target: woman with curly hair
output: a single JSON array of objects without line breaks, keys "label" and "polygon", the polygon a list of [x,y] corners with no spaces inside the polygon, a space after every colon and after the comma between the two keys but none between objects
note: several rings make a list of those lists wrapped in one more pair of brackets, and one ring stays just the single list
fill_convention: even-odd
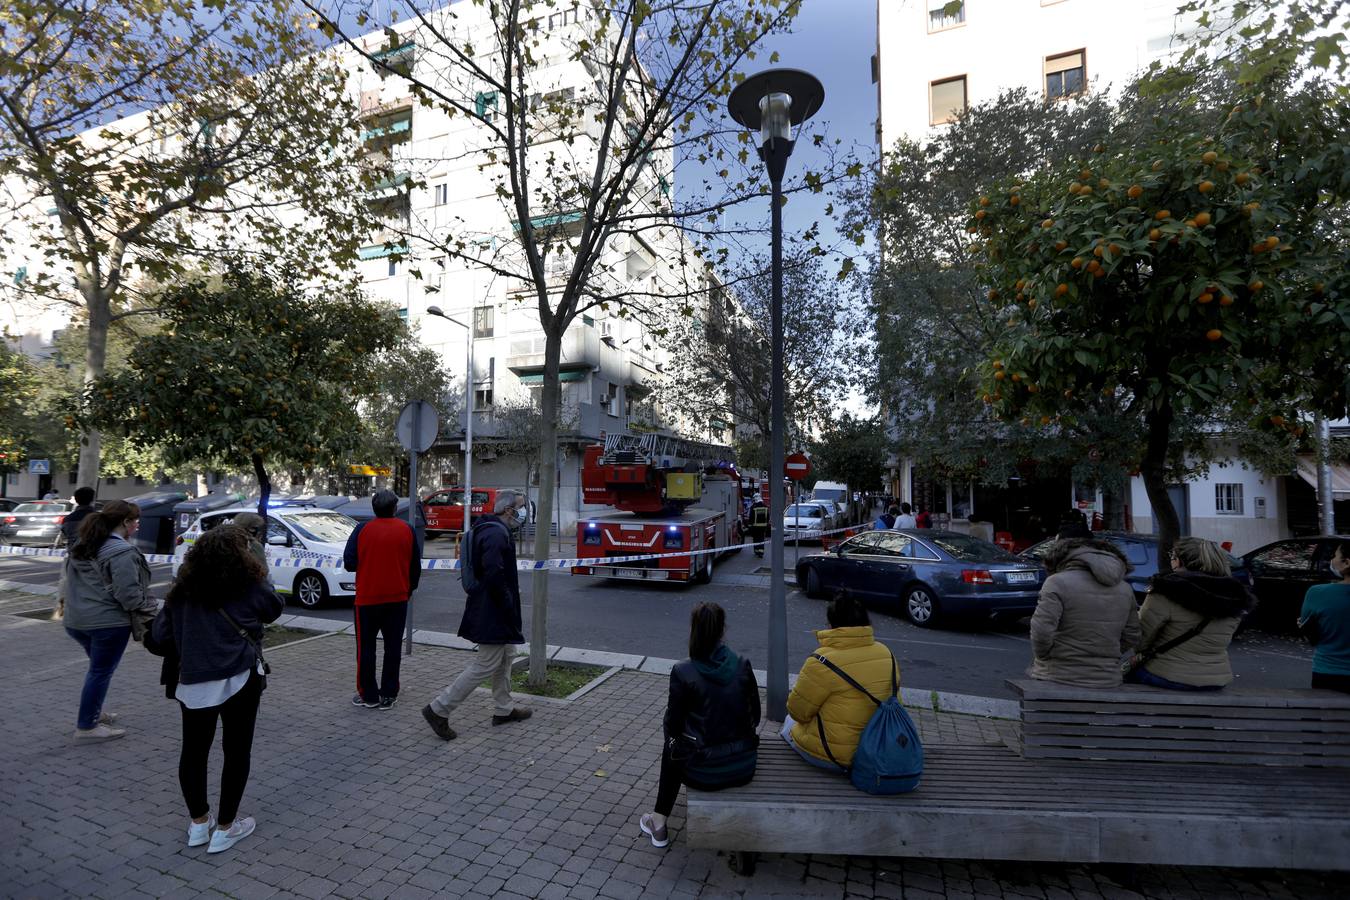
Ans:
[{"label": "woman with curly hair", "polygon": [[[182,743],[179,765],[180,786],[189,812],[188,847],[209,843],[208,853],[223,852],[254,831],[255,820],[236,815],[249,774],[253,736],[265,674],[261,650],[263,625],[279,617],[284,604],[267,582],[267,571],[250,550],[248,533],[231,524],[203,533],[189,551],[152,630],[155,644],[175,649],[180,663],[174,694],[182,711]],[[223,757],[218,824],[212,821],[207,793],[207,765],[218,719],[221,723]]]}]

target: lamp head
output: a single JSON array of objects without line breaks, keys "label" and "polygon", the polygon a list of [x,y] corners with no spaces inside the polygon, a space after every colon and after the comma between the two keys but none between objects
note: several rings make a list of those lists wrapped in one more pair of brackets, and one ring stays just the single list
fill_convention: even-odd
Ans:
[{"label": "lamp head", "polygon": [[728,101],[729,113],[734,120],[748,129],[760,131],[760,146],[765,147],[778,140],[793,141],[792,129],[814,115],[823,104],[824,88],[818,79],[803,70],[782,68],[766,70],[749,77],[733,90]]},{"label": "lamp head", "polygon": [[426,308],[426,314],[431,316],[444,317],[444,314],[440,307],[435,305],[431,305]]}]

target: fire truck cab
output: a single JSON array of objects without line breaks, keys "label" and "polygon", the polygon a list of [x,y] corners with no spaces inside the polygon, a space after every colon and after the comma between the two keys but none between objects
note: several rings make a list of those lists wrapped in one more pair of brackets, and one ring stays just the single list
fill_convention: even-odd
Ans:
[{"label": "fire truck cab", "polygon": [[742,512],[740,477],[725,460],[731,455],[726,449],[653,434],[641,435],[618,434],[606,436],[605,444],[587,448],[583,458],[582,481],[584,502],[608,505],[620,511],[581,518],[578,523],[577,556],[581,563],[571,568],[573,574],[637,580],[707,583],[712,577],[715,560],[741,544]]}]

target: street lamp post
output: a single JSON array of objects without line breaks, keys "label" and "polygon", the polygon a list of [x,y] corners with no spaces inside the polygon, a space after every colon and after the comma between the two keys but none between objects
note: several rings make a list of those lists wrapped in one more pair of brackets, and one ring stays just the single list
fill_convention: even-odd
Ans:
[{"label": "street lamp post", "polygon": [[771,184],[772,264],[771,341],[771,403],[770,516],[779,516],[779,527],[771,529],[770,555],[771,581],[768,652],[767,718],[780,722],[785,720],[787,692],[787,635],[783,537],[785,430],[784,397],[782,297],[782,180],[794,143],[792,130],[818,111],[824,100],[824,86],[810,73],[793,69],[770,69],[749,77],[732,91],[728,103],[729,114],[736,122],[751,130],[759,130],[759,157],[765,162]]},{"label": "street lamp post", "polygon": [[473,427],[472,421],[473,403],[473,380],[474,346],[472,323],[466,324],[448,316],[437,306],[433,305],[426,308],[426,314],[442,318],[466,329],[466,385],[465,396],[466,402],[465,425],[465,480],[463,504],[464,508],[461,539],[468,535],[471,523],[472,481]]}]

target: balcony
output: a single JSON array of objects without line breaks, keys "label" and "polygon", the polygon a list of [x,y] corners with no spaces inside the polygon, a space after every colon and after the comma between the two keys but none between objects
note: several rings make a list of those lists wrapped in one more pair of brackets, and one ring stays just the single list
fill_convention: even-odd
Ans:
[{"label": "balcony", "polygon": [[[560,361],[560,371],[583,372],[601,364],[601,347],[599,335],[593,326],[578,325],[569,329],[563,336]],[[541,374],[545,363],[545,335],[540,332],[515,335],[510,340],[506,362],[508,368],[518,375]]]}]

